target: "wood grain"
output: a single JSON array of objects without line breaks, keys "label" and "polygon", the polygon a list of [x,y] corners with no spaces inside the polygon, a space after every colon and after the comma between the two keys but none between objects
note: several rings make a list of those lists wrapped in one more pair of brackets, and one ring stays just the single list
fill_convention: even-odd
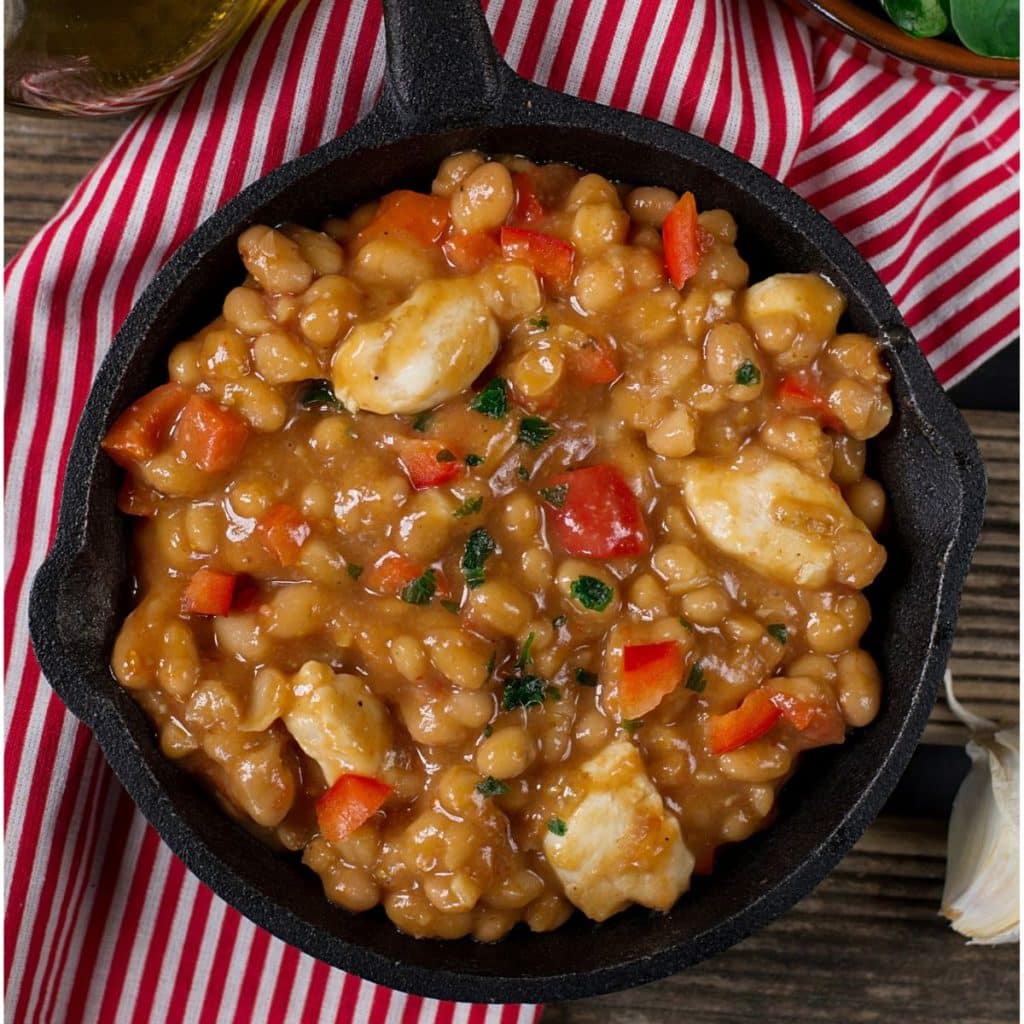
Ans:
[{"label": "wood grain", "polygon": [[73,189],[108,151],[130,122],[127,118],[84,120],[62,119],[6,111],[5,115],[4,248],[5,264],[55,214]]},{"label": "wood grain", "polygon": [[[721,955],[662,982],[600,998],[550,1005],[545,1012],[545,1024],[665,1024],[714,1022],[772,1024],[869,1024],[873,1022],[908,1024],[1008,1024],[1019,1019],[1017,946],[969,947],[938,915],[945,861],[945,819],[881,817],[851,852],[813,893],[777,921]],[[1018,718],[1019,505],[1018,416],[1009,413],[967,412],[967,419],[981,446],[990,478],[984,530],[965,589],[951,663],[959,699],[975,712],[1009,724]],[[5,125],[6,163],[5,255],[8,260],[59,208],[71,190],[111,146],[128,122],[50,120],[8,113]],[[940,697],[925,735],[925,743],[962,746],[967,736]]]}]

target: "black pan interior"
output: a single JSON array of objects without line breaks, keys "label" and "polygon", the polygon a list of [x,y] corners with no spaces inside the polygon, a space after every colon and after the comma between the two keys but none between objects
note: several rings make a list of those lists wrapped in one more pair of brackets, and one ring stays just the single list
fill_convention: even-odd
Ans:
[{"label": "black pan interior", "polygon": [[[766,206],[763,192],[686,153],[683,144],[660,145],[660,135],[633,131],[640,119],[608,113],[585,125],[519,123],[466,128],[380,145],[369,132],[370,152],[323,154],[300,174],[279,176],[224,213],[216,227],[191,239],[133,314],[103,371],[77,438],[65,492],[61,538],[33,593],[33,636],[46,672],[69,705],[92,726],[119,776],[174,850],[216,891],[261,925],[327,962],[401,989],[447,998],[488,1001],[534,1001],[585,996],[654,979],[732,944],[803,896],[851,845],[876,812],[905,765],[927,716],[950,643],[960,582],[980,522],[983,476],[962,422],[941,393],[877,280],[829,226],[791,214],[799,202],[780,196]],[[520,926],[499,944],[419,941],[399,933],[379,910],[355,917],[326,903],[318,880],[296,857],[274,853],[233,823],[194,783],[160,755],[144,717],[106,669],[111,642],[127,606],[126,523],[113,510],[118,473],[95,447],[107,424],[131,400],[164,378],[169,347],[217,315],[224,295],[242,277],[234,239],[247,223],[291,220],[312,225],[395,187],[425,187],[443,156],[468,147],[567,161],[634,184],[660,184],[696,192],[702,208],[724,206],[740,223],[739,247],[756,279],[779,270],[823,272],[851,298],[845,326],[887,338],[897,414],[878,444],[878,469],[893,506],[889,567],[872,594],[876,624],[872,638],[888,684],[880,718],[841,747],[814,751],[784,791],[778,821],[770,830],[723,854],[711,879],[696,879],[693,891],[665,916],[634,909],[598,927],[577,916],[555,933],[535,936]]]}]

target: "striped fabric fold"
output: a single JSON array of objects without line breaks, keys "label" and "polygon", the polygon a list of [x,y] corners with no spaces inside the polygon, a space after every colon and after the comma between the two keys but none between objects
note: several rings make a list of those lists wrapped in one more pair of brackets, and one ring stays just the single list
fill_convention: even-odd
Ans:
[{"label": "striped fabric fold", "polygon": [[[87,730],[73,719],[42,679],[28,642],[27,605],[30,583],[51,542],[70,440],[99,363],[132,304],[173,250],[202,220],[260,174],[338,135],[370,109],[381,85],[384,55],[381,10],[369,0],[285,0],[266,11],[237,46],[184,90],[141,116],[7,270],[5,469],[7,492],[5,622],[6,999],[8,1019],[17,1023],[322,1022],[524,1024],[539,1017],[539,1007],[449,1004],[391,991],[317,962],[251,924],[191,876],[149,827],[113,777]],[[490,0],[486,12],[499,49],[514,68],[534,81],[687,128],[745,157],[796,189],[845,232],[880,273],[943,383],[956,382],[1015,336],[1018,329],[1018,95],[900,78],[818,38],[773,1],[709,0],[700,4],[667,0]]]}]

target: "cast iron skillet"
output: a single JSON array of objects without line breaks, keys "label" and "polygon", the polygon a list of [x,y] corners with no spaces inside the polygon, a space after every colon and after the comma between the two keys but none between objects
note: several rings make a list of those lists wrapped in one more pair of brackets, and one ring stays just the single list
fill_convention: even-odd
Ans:
[{"label": "cast iron skillet", "polygon": [[[583,997],[652,981],[720,951],[787,909],[819,882],[864,831],[898,780],[924,728],[948,655],[961,588],[983,516],[984,474],[978,451],[960,415],[942,392],[877,277],[837,231],[794,194],[749,165],[702,140],[649,120],[560,95],[520,79],[498,58],[475,0],[385,0],[388,65],[383,95],[368,117],[344,136],[256,181],[190,236],[147,289],[121,329],[98,375],[77,432],[66,476],[57,540],[32,587],[30,630],[43,671],[71,710],[93,730],[116,774],[172,850],[213,890],[263,928],[327,963],[396,988],[440,998],[482,1001],[534,1001]],[[722,857],[715,871],[664,916],[635,909],[597,927],[578,915],[555,933],[535,935],[519,927],[497,945],[417,940],[398,932],[379,910],[356,917],[326,903],[318,878],[294,857],[274,853],[231,822],[197,786],[160,753],[143,714],[107,669],[112,640],[129,602],[128,524],[114,507],[120,473],[98,448],[106,427],[132,400],[165,378],[168,348],[216,315],[225,292],[242,278],[234,240],[247,225],[292,220],[309,225],[395,187],[425,187],[443,156],[466,147],[568,161],[622,180],[694,190],[702,208],[725,207],[735,215],[753,279],[778,270],[817,270],[829,276],[849,298],[848,327],[882,337],[893,374],[894,422],[879,441],[877,470],[891,498],[890,565],[874,595],[876,648],[887,680],[885,704],[876,722],[841,747],[815,751],[785,790],[775,826]]]}]

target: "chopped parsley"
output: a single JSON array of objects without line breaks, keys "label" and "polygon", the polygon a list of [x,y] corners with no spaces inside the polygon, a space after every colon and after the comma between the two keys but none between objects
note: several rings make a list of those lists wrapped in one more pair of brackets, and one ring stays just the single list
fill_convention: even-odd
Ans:
[{"label": "chopped parsley", "polygon": [[300,401],[303,406],[308,408],[326,405],[338,410],[344,410],[344,406],[337,398],[329,381],[322,379],[318,379],[310,382]]},{"label": "chopped parsley", "polygon": [[539,330],[547,330],[551,324],[545,315],[529,319],[529,325]]},{"label": "chopped parsley", "polygon": [[783,624],[770,624],[766,626],[766,631],[780,644],[785,645],[788,641],[788,628]]},{"label": "chopped parsley", "polygon": [[522,673],[508,677],[504,682],[504,689],[502,699],[502,707],[506,712],[519,707],[528,708],[532,706],[543,704],[547,693],[547,682],[542,678],[529,673]]},{"label": "chopped parsley", "polygon": [[440,602],[441,607],[453,614],[459,615],[460,611],[460,606],[458,602],[450,599],[445,599]]},{"label": "chopped parsley", "polygon": [[695,662],[691,667],[686,680],[686,688],[697,693],[703,692],[706,686],[706,680],[703,665],[699,662]]},{"label": "chopped parsley", "polygon": [[363,566],[355,563],[347,563],[346,569],[349,576],[354,580],[358,579],[361,575],[363,571]]},{"label": "chopped parsley", "polygon": [[488,739],[493,733],[493,726],[489,723],[484,726],[483,732],[483,736]]},{"label": "chopped parsley", "polygon": [[456,457],[449,449],[443,448],[437,454],[435,458],[438,463],[450,463],[456,461]]},{"label": "chopped parsley", "polygon": [[556,428],[539,416],[528,416],[521,419],[518,434],[518,440],[533,449],[537,449],[547,442],[556,432]]},{"label": "chopped parsley", "polygon": [[548,820],[547,825],[548,830],[553,834],[560,837],[565,835],[567,831],[567,826],[565,821],[556,816]]},{"label": "chopped parsley", "polygon": [[495,541],[485,528],[479,527],[472,531],[467,540],[461,562],[461,568],[464,574],[467,586],[471,589],[476,589],[485,582],[484,565],[487,558],[496,551]]},{"label": "chopped parsley", "polygon": [[472,498],[468,498],[452,513],[455,518],[463,518],[480,512],[483,506],[483,496],[477,496]]},{"label": "chopped parsley", "polygon": [[516,663],[516,670],[520,672],[527,666],[531,659],[531,655],[530,651],[536,635],[530,631],[522,647]]},{"label": "chopped parsley", "polygon": [[562,696],[561,692],[557,687],[550,685],[545,688],[544,693],[547,698],[556,701],[560,700]]},{"label": "chopped parsley", "polygon": [[688,631],[693,632],[694,628],[693,624],[686,618],[680,615],[679,619],[680,625]]},{"label": "chopped parsley", "polygon": [[630,735],[634,734],[644,723],[642,719],[622,719],[620,723],[621,727]]},{"label": "chopped parsley", "polygon": [[489,775],[484,779],[477,783],[475,787],[476,791],[486,798],[505,795],[509,792],[509,788],[508,784]]},{"label": "chopped parsley", "polygon": [[563,483],[550,487],[540,488],[539,492],[543,499],[555,508],[560,509],[564,506],[566,499],[569,487],[568,483]]},{"label": "chopped parsley", "polygon": [[605,610],[611,602],[614,595],[613,589],[601,580],[591,576],[584,575],[573,581],[570,587],[570,594],[585,608],[590,610],[601,611]]},{"label": "chopped parsley", "polygon": [[470,409],[494,419],[503,419],[508,413],[508,384],[503,378],[496,377],[482,390],[470,404]]},{"label": "chopped parsley", "polygon": [[469,467],[475,467],[481,465],[485,460],[481,455],[471,453],[465,457],[464,462]]},{"label": "chopped parsley", "polygon": [[496,651],[492,650],[491,654],[486,667],[488,679],[493,674],[496,663]]},{"label": "chopped parsley", "polygon": [[524,481],[528,481],[530,477],[530,471],[524,465],[520,465],[517,470],[517,474],[520,480]]},{"label": "chopped parsley", "polygon": [[422,575],[405,586],[400,593],[400,599],[408,604],[419,605],[428,604],[435,594],[436,588],[436,574],[434,569],[427,569]]},{"label": "chopped parsley", "polygon": [[567,617],[563,614],[560,614],[552,619],[552,626],[557,629],[565,625],[567,621]]},{"label": "chopped parsley", "polygon": [[578,667],[575,671],[575,679],[578,684],[586,686],[593,687],[598,684],[598,677],[596,673],[583,668]]},{"label": "chopped parsley", "polygon": [[740,365],[735,374],[735,382],[740,385],[745,386],[753,386],[759,384],[761,380],[761,372],[757,366],[750,360],[746,360]]},{"label": "chopped parsley", "polygon": [[432,411],[424,411],[416,415],[412,423],[412,429],[418,432],[425,432],[430,421],[433,415]]}]

